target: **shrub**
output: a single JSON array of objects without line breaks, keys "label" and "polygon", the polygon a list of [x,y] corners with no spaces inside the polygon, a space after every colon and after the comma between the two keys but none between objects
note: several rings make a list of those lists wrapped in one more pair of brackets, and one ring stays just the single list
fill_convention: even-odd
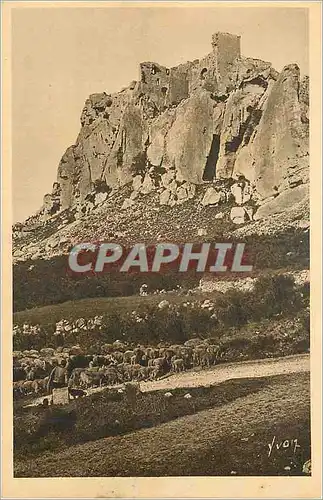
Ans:
[{"label": "shrub", "polygon": [[298,310],[301,306],[301,295],[294,285],[294,280],[291,276],[281,275],[275,276],[267,276],[259,278],[256,283],[253,291],[250,295],[251,303],[252,315],[254,319],[259,319],[263,317],[272,317],[279,314],[288,313]]},{"label": "shrub", "polygon": [[[235,328],[239,331],[245,324],[277,317],[287,317],[299,315],[302,329],[309,333],[309,304],[308,287],[296,288],[292,277],[283,275],[260,277],[252,291],[229,290],[223,294],[217,293],[209,296],[212,300],[212,308],[203,309],[197,295],[186,299],[180,298],[175,294],[167,297],[169,303],[166,308],[160,310],[158,306],[162,296],[155,296],[106,300],[98,304],[94,301],[82,302],[80,307],[76,307],[74,301],[61,307],[67,314],[60,313],[61,309],[56,306],[44,311],[40,310],[41,314],[38,318],[43,320],[40,333],[36,335],[26,335],[20,332],[14,335],[14,350],[22,350],[34,348],[80,345],[89,352],[99,352],[101,344],[110,343],[118,339],[136,343],[153,344],[163,341],[174,343],[181,343],[197,335],[202,338],[218,336],[227,329]],[[48,319],[53,319],[54,315],[56,320],[64,318],[72,321],[84,314],[85,318],[92,318],[97,314],[103,314],[102,326],[82,330],[65,332],[65,336],[55,335],[55,323],[47,323]],[[19,313],[20,322],[28,321],[28,314]]]},{"label": "shrub", "polygon": [[220,322],[227,326],[237,326],[239,327],[247,323],[248,319],[251,317],[249,307],[249,293],[241,292],[234,290],[230,290],[225,293],[223,297],[218,300],[217,305],[217,315]]}]

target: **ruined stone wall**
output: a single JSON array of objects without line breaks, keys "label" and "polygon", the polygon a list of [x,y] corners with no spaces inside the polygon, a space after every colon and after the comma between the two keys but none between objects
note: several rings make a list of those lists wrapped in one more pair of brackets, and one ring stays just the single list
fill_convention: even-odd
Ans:
[{"label": "ruined stone wall", "polygon": [[216,56],[214,52],[212,52],[194,64],[191,70],[190,83],[190,91],[191,93],[199,88],[204,89],[210,92],[216,92],[218,84],[217,65]]},{"label": "ruined stone wall", "polygon": [[189,86],[190,70],[191,64],[187,63],[170,69],[169,85],[167,91],[167,105],[175,105],[180,103],[183,99],[187,99],[189,96]]},{"label": "ruined stone wall", "polygon": [[170,69],[153,62],[144,62],[140,64],[140,91],[150,96],[150,100],[154,103],[156,109],[155,113],[148,113],[148,118],[152,118],[159,112],[165,108],[166,104],[166,95],[169,87],[170,73]]}]

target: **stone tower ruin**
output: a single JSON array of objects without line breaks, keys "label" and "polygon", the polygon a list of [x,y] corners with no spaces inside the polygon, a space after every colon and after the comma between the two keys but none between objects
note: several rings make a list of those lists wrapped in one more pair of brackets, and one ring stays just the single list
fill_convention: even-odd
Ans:
[{"label": "stone tower ruin", "polygon": [[240,41],[241,37],[239,36],[228,33],[218,32],[212,35],[212,45],[216,67],[216,72],[219,78],[223,77],[227,74],[230,64],[232,64],[235,59],[240,58],[241,54]]},{"label": "stone tower ruin", "polygon": [[153,96],[161,106],[177,105],[182,99],[188,98],[189,94],[197,88],[202,87],[209,91],[218,91],[220,87],[225,87],[225,79],[230,69],[230,65],[241,55],[240,48],[240,36],[228,33],[217,32],[212,35],[212,52],[200,60],[185,63],[175,67],[167,68],[154,62],[144,62],[140,63],[139,71],[140,75],[140,84],[143,91]]}]

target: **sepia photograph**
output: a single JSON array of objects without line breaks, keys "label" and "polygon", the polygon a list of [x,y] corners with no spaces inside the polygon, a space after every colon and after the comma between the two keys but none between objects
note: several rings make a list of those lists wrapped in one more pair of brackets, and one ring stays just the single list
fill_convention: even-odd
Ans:
[{"label": "sepia photograph", "polygon": [[[45,489],[47,477],[67,485],[56,497],[99,497],[190,496],[229,497],[218,482],[201,487],[198,481],[215,479],[236,485],[232,498],[253,497],[286,498],[295,483],[295,492],[287,498],[319,498],[321,477],[320,392],[321,348],[321,255],[312,257],[315,250],[320,254],[321,214],[320,117],[314,114],[321,107],[320,34],[321,2],[145,2],[4,2],[7,58],[3,52],[7,120],[3,134],[3,254],[3,315],[3,384],[6,388],[7,459],[15,485],[31,485],[30,494],[20,486],[21,498],[36,498],[38,483],[18,482],[28,478],[39,482],[43,499],[54,495],[56,486]],[[121,482],[106,490],[73,488],[71,478],[112,480],[131,479],[131,491]],[[157,492],[145,482],[145,493],[135,486],[141,478],[171,481]],[[287,479],[288,488],[270,489],[277,478]],[[186,493],[172,482],[187,478]],[[247,494],[248,477],[259,485]]]}]

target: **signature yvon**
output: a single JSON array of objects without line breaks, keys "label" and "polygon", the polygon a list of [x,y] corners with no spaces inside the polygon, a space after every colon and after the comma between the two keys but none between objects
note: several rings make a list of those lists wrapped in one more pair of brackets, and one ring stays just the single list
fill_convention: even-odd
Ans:
[{"label": "signature yvon", "polygon": [[269,447],[268,456],[269,458],[272,454],[273,450],[288,449],[293,449],[293,452],[296,453],[296,450],[301,447],[297,439],[288,439],[277,441],[276,436],[274,436],[271,443],[268,443],[268,449]]}]

